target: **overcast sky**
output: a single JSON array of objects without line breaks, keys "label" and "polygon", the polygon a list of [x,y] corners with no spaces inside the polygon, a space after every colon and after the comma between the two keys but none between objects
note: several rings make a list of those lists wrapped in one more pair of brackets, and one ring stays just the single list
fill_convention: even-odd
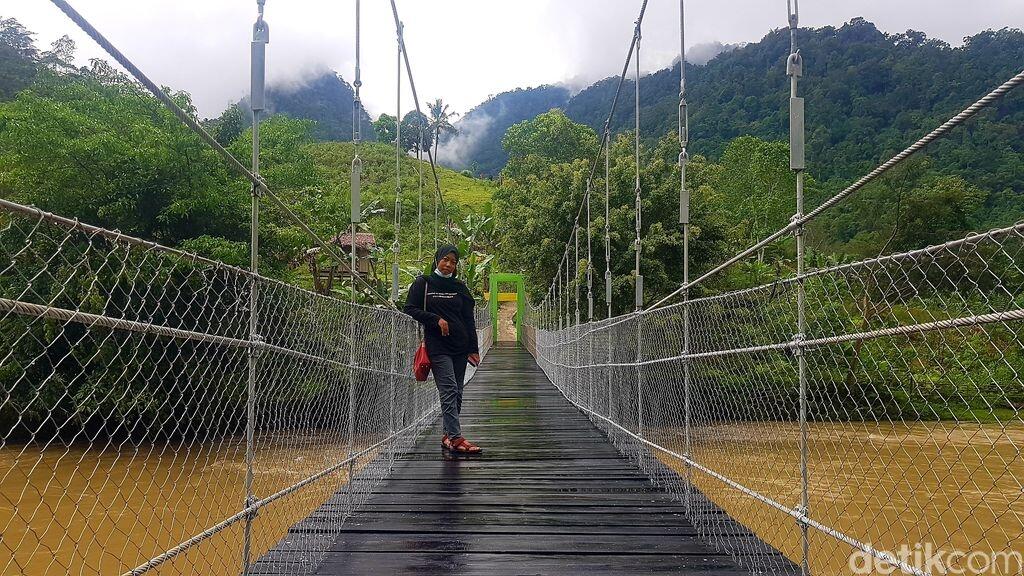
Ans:
[{"label": "overcast sky", "polygon": [[[406,31],[406,40],[421,100],[442,97],[461,113],[494,94],[514,88],[561,82],[578,87],[620,71],[641,0],[396,0]],[[212,116],[247,93],[249,44],[256,8],[256,0],[72,0],[72,4],[156,82],[190,92],[203,115]],[[276,82],[298,82],[330,67],[351,81],[354,64],[354,0],[267,0],[266,18],[271,28],[269,78]],[[964,37],[988,28],[1024,27],[1024,0],[802,0],[801,26],[839,25],[861,15],[889,33],[915,29],[958,46]],[[724,43],[757,41],[772,29],[786,26],[786,0],[687,0],[687,46],[717,41]],[[395,112],[395,29],[388,0],[362,0],[363,99],[372,115]],[[83,61],[102,52],[47,0],[0,0],[0,17],[14,17],[36,33],[41,47],[66,33],[76,40]],[[641,68],[650,72],[667,66],[679,55],[678,0],[650,0],[644,27]],[[411,105],[407,82],[403,100]]]}]

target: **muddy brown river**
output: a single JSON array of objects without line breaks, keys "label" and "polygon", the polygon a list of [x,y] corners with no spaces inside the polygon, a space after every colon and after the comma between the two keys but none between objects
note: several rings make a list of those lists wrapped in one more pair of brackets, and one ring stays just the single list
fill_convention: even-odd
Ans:
[{"label": "muddy brown river", "polygon": [[[939,565],[952,574],[1020,574],[1024,560],[1024,496],[1020,482],[1024,480],[1024,426],[973,425],[936,422],[907,424],[812,424],[809,429],[809,506],[811,518],[852,538],[898,556],[905,546],[907,563],[940,574]],[[790,423],[749,423],[718,426],[693,432],[695,461],[785,506],[795,508],[801,502],[798,428]],[[705,474],[693,471],[694,484],[731,515],[797,563],[801,557],[801,533],[794,519]],[[872,566],[864,553],[851,558],[852,546],[813,528],[809,532],[811,573],[817,576],[860,574],[891,574],[884,564]],[[683,452],[678,431],[661,431],[660,442]],[[662,455],[664,461],[678,471],[686,470],[677,460]],[[723,526],[710,520],[703,525],[710,535]],[[971,572],[968,563],[985,570]]]},{"label": "muddy brown river", "polygon": [[[204,446],[174,446],[96,450],[48,448],[5,449],[0,454],[0,575],[121,574],[239,511],[243,503],[244,445],[233,440]],[[810,432],[810,508],[813,519],[882,550],[898,552],[900,544],[929,544],[936,550],[1024,552],[1024,502],[1022,497],[1024,426],[954,426],[942,423],[874,425],[854,424],[812,425]],[[790,423],[744,423],[705,428],[694,432],[694,454],[699,462],[784,505],[794,508],[800,501],[798,430]],[[345,458],[346,446],[330,439],[300,438],[260,450],[256,466],[256,494],[263,497]],[[793,519],[702,473],[693,472],[694,484],[761,538],[797,562],[800,557],[800,531]],[[252,529],[255,556],[270,548],[292,524],[308,515],[345,482],[344,470],[276,502],[259,514]],[[158,574],[238,574],[241,568],[241,521],[153,571]],[[815,576],[850,575],[850,545],[811,529],[811,570]],[[677,429],[650,431],[656,441],[681,451],[681,435]],[[723,524],[709,520],[700,527],[711,539]],[[1015,574],[1019,571],[994,569],[985,574]],[[664,458],[675,470],[685,471],[679,462]]]},{"label": "muddy brown river", "polygon": [[[0,575],[9,576],[122,574],[237,513],[244,505],[245,444],[234,440],[207,445],[147,447],[136,449],[109,447],[104,451],[59,448],[0,449]],[[347,444],[322,438],[293,438],[274,446],[265,446],[258,452],[254,486],[257,497],[266,497],[346,458]],[[308,515],[344,483],[348,475],[343,469],[262,508],[253,525],[254,559],[274,545],[292,524]],[[243,522],[238,522],[150,572],[154,574],[227,575],[241,573]]]}]

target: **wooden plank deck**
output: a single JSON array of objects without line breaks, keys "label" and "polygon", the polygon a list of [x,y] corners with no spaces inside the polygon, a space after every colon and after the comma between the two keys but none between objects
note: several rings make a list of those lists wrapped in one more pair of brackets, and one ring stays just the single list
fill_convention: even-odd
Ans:
[{"label": "wooden plank deck", "polygon": [[682,505],[654,486],[634,465],[620,455],[602,434],[552,386],[529,353],[522,349],[495,347],[467,388],[463,411],[464,434],[486,450],[478,457],[445,458],[440,448],[440,423],[427,433],[396,468],[392,476],[344,526],[315,574],[329,575],[396,575],[613,574],[617,575],[661,573],[727,576],[750,573],[702,541],[683,513]]}]

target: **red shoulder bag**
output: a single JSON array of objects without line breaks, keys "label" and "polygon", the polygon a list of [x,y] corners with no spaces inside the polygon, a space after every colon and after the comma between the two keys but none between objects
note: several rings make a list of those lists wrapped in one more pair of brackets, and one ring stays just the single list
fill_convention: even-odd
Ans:
[{"label": "red shoulder bag", "polygon": [[[422,338],[414,357],[414,373],[416,381],[426,381],[431,369],[431,363],[426,348],[424,339]],[[423,310],[426,311],[427,307],[427,294],[429,286],[429,282],[424,277],[424,291]]]}]

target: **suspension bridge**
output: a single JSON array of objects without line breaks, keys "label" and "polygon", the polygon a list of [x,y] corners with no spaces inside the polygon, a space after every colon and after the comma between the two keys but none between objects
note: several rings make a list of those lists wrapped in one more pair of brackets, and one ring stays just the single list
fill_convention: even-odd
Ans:
[{"label": "suspension bridge", "polygon": [[[247,166],[227,150],[65,0],[50,0],[252,185],[250,266],[243,268],[0,198],[0,378],[7,384],[0,402],[0,560],[4,574],[560,574],[564,573],[783,574],[963,574],[982,553],[1007,561],[983,573],[1020,574],[1024,537],[1024,478],[1021,359],[1024,312],[1024,222],[908,252],[826,267],[808,266],[804,228],[931,143],[944,137],[1024,83],[1024,73],[994,81],[992,90],[830,199],[804,211],[804,112],[798,6],[787,2],[791,49],[785,65],[790,86],[790,165],[797,181],[791,222],[691,280],[687,97],[684,65],[679,81],[679,223],[684,233],[682,286],[659,299],[644,296],[639,76],[646,0],[642,2],[604,129],[560,264],[543,300],[529,303],[518,342],[495,342],[494,315],[481,306],[476,318],[484,361],[467,389],[466,429],[488,450],[480,459],[442,458],[439,446],[438,400],[433,384],[414,381],[410,366],[419,338],[414,321],[398,312],[401,244],[395,241],[390,296],[365,283],[346,300],[297,287],[259,274],[259,219],[267,203],[301,229],[357,283],[355,237],[361,220],[360,1],[355,1],[354,135],[349,255],[323,239],[260,176],[260,129],[269,29],[260,0],[252,40],[253,161]],[[610,264],[605,267],[603,314],[595,274],[593,210],[604,200],[604,261],[611,262],[609,218],[611,125],[632,67],[635,105],[634,312],[613,317]],[[708,289],[723,272],[766,247],[790,241],[796,250],[794,274],[742,289]],[[905,394],[936,397],[951,416],[893,410],[893,380]],[[420,106],[397,5],[391,1],[398,43],[398,79],[407,79],[417,112]],[[433,206],[448,229],[432,231],[435,244],[452,234],[433,157],[428,148]],[[420,252],[424,236],[422,173],[417,222]],[[680,0],[680,59],[684,58],[686,15]],[[394,217],[396,229],[404,224],[398,179]],[[400,136],[396,141],[396,172],[401,172]],[[359,290],[375,304],[357,302]]]}]

